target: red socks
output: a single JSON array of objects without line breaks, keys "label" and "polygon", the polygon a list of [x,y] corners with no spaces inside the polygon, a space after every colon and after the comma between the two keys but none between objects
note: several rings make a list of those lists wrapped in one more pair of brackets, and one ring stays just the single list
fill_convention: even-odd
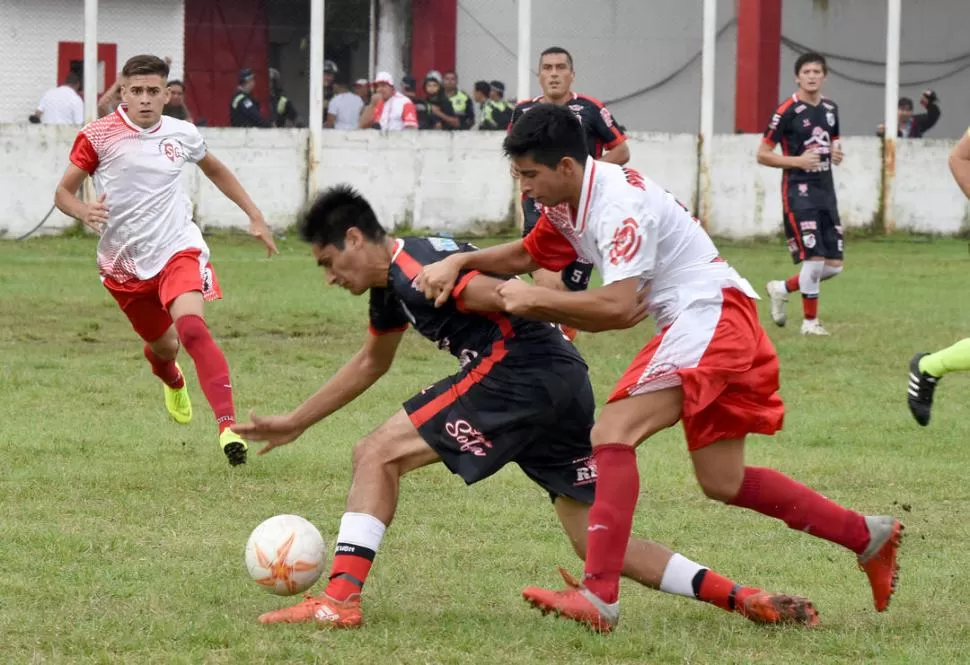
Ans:
[{"label": "red socks", "polygon": [[731,503],[784,521],[789,527],[838,544],[858,554],[862,553],[868,545],[870,536],[863,516],[839,505],[806,486],[799,483],[772,469],[751,466],[745,468],[744,478],[739,493]]},{"label": "red socks", "polygon": [[597,472],[597,481],[594,502],[589,512],[589,520],[584,585],[606,603],[616,602],[619,592],[619,581],[632,528],[632,523],[639,492],[639,479],[635,449],[627,444],[608,444],[593,447],[593,456]]},{"label": "red socks", "polygon": [[702,569],[695,577],[692,583],[695,597],[700,600],[714,605],[729,612],[735,611],[737,606],[741,604],[746,597],[759,591],[757,589],[743,586],[709,569]]},{"label": "red socks", "polygon": [[373,564],[375,551],[364,548],[358,548],[356,553],[339,553],[335,555],[328,584],[325,590],[326,594],[335,600],[344,601],[354,594],[359,594]]},{"label": "red socks", "polygon": [[808,296],[803,294],[802,297],[803,315],[803,319],[808,320],[813,320],[817,318],[818,304],[818,295]]},{"label": "red socks", "polygon": [[785,286],[788,293],[796,292],[800,290],[800,275],[801,274],[797,273],[790,277],[785,280]]},{"label": "red socks", "polygon": [[178,390],[185,386],[184,378],[178,369],[174,360],[163,360],[152,351],[150,347],[146,344],[144,347],[144,356],[151,365],[153,374],[156,376],[171,389]]},{"label": "red socks", "polygon": [[180,318],[174,323],[182,345],[194,362],[202,390],[214,413],[220,433],[235,423],[235,416],[228,364],[222,352],[213,339],[205,322],[200,316],[188,315]]}]

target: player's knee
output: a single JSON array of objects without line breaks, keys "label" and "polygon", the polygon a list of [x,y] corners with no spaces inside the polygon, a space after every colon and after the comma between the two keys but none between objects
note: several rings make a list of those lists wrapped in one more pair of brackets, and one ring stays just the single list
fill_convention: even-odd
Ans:
[{"label": "player's knee", "polygon": [[743,477],[737,477],[732,473],[705,473],[697,472],[696,475],[698,482],[703,492],[708,498],[727,504],[731,503],[737,496],[740,490]]},{"label": "player's knee", "polygon": [[164,361],[174,360],[178,354],[179,346],[179,340],[177,336],[173,335],[167,335],[148,344],[148,346],[154,355]]},{"label": "player's knee", "polygon": [[354,445],[352,453],[352,464],[355,472],[362,469],[392,469],[397,475],[401,475],[398,466],[398,457],[392,447],[384,440],[373,435],[370,435],[360,440]]}]

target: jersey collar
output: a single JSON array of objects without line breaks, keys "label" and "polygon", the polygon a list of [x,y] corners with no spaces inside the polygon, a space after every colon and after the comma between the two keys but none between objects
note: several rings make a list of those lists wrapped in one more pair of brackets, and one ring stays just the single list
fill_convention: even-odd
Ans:
[{"label": "jersey collar", "polygon": [[127,106],[122,104],[117,107],[115,111],[116,115],[122,120],[127,127],[138,133],[143,133],[148,134],[157,132],[161,128],[162,122],[162,118],[154,125],[148,128],[142,128],[133,122],[127,114]]},{"label": "jersey collar", "polygon": [[591,157],[587,157],[584,168],[584,177],[582,187],[582,192],[576,218],[576,231],[582,234],[586,229],[591,203],[597,165],[596,160]]}]

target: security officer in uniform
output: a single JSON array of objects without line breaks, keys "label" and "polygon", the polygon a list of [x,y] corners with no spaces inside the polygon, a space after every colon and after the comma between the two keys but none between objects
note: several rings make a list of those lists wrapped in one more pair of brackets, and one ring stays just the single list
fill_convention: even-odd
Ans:
[{"label": "security officer in uniform", "polygon": [[511,103],[504,99],[504,82],[494,80],[489,83],[490,89],[490,97],[483,108],[483,117],[480,128],[484,130],[498,130],[505,131],[510,123],[514,109]]},{"label": "security officer in uniform", "polygon": [[287,97],[283,88],[280,76],[280,72],[274,68],[269,68],[270,90],[270,97],[272,106],[273,124],[276,127],[296,127],[300,126],[298,113],[291,99]]},{"label": "security officer in uniform", "polygon": [[452,71],[444,73],[443,82],[443,86],[445,93],[448,97],[454,111],[459,120],[459,126],[456,128],[461,130],[471,129],[475,123],[475,113],[473,104],[471,98],[464,92],[458,89],[458,81],[457,74]]},{"label": "security officer in uniform", "polygon": [[247,68],[240,71],[239,76],[239,86],[230,103],[230,123],[232,127],[256,127],[265,128],[271,125],[260,115],[259,102],[252,97],[251,93],[255,85],[255,75],[251,69]]}]

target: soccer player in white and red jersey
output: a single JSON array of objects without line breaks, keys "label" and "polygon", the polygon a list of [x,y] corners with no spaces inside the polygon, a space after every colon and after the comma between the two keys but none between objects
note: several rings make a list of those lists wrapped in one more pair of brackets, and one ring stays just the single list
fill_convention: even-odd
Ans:
[{"label": "soccer player in white and red jersey", "polygon": [[885,610],[894,591],[898,569],[896,559],[902,525],[891,516],[868,517],[845,508],[773,469],[745,465],[744,448],[747,434],[772,434],[781,428],[784,410],[779,394],[779,367],[776,352],[759,322],[753,289],[718,253],[716,247],[698,223],[668,192],[634,171],[589,158],[582,128],[568,108],[539,104],[514,125],[503,146],[520,175],[522,191],[542,203],[545,211],[532,234],[523,240],[469,253],[455,254],[423,270],[420,287],[443,304],[460,270],[477,270],[497,274],[523,274],[541,266],[554,271],[581,256],[593,262],[603,275],[604,286],[584,292],[564,292],[511,280],[498,286],[506,312],[526,317],[558,322],[590,331],[633,327],[649,314],[656,320],[657,333],[635,357],[614,389],[591,433],[598,482],[590,513],[585,578],[558,592],[530,586],[523,594],[533,605],[600,630],[611,630],[619,618],[619,576],[639,493],[636,446],[657,432],[682,421],[697,481],[708,497],[782,520],[791,528],[840,544],[856,554],[871,583],[876,610]]},{"label": "soccer player in white and red jersey", "polygon": [[[192,218],[192,207],[180,175],[185,162],[197,163],[205,175],[250,217],[249,232],[265,244],[270,254],[277,252],[271,232],[262,215],[231,171],[208,151],[199,130],[190,123],[161,114],[167,99],[168,63],[152,55],[138,55],[127,61],[122,71],[122,104],[112,113],[85,126],[77,136],[70,155],[70,163],[55,192],[56,207],[100,234],[96,258],[102,281],[145,343],[144,355],[164,387],[166,407],[177,423],[188,423],[193,415],[184,377],[175,359],[181,344],[193,360],[203,390],[218,423],[220,446],[232,466],[246,462],[247,444],[231,429],[235,416],[228,364],[204,321],[204,302],[222,297],[209,257],[209,250]],[[75,195],[87,176],[92,176],[98,199],[86,204]]]}]

